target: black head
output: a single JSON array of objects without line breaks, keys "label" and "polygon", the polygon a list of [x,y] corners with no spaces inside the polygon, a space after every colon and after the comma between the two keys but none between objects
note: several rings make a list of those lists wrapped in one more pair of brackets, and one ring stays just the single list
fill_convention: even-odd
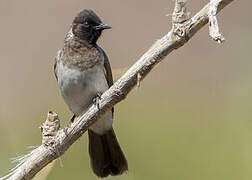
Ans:
[{"label": "black head", "polygon": [[75,18],[73,22],[72,30],[73,34],[81,39],[86,41],[90,44],[96,44],[97,41],[101,34],[102,30],[111,28],[109,25],[105,24],[103,24],[99,17],[91,10],[90,10],[84,9],[86,10],[81,11]]}]

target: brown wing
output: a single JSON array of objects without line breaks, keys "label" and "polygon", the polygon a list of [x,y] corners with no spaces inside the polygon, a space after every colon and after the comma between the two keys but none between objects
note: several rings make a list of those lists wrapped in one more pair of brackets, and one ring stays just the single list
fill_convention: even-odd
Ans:
[{"label": "brown wing", "polygon": [[[111,87],[113,84],[113,79],[111,67],[107,56],[105,52],[104,52],[102,48],[98,47],[99,51],[100,50],[104,57],[104,66],[105,76],[109,87]],[[112,115],[114,112],[114,106],[112,109]]]},{"label": "brown wing", "polygon": [[55,56],[54,68],[54,72],[56,79],[57,80],[58,80],[57,73],[57,63],[59,59],[61,54],[61,50],[60,49],[57,53],[56,58]]},{"label": "brown wing", "polygon": [[100,48],[103,54],[104,58],[104,62],[105,74],[107,82],[110,88],[113,84],[113,79],[111,67],[107,56],[105,52]]},{"label": "brown wing", "polygon": [[56,74],[57,68],[57,61],[55,59],[54,66],[54,72],[56,79],[57,80],[58,80],[57,73]]}]

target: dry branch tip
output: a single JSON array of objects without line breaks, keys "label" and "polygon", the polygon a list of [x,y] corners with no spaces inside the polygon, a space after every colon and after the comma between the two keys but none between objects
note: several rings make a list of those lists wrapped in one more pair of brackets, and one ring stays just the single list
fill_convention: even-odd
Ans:
[{"label": "dry branch tip", "polygon": [[51,146],[55,143],[53,142],[54,140],[56,135],[60,128],[60,121],[57,114],[55,112],[51,111],[49,111],[47,117],[46,121],[42,124],[41,128],[42,134],[42,145],[46,146]]},{"label": "dry branch tip", "polygon": [[208,13],[209,21],[209,34],[212,39],[217,42],[220,43],[224,42],[225,40],[224,36],[220,33],[219,28],[217,17],[217,9],[219,5],[222,1],[223,0],[210,0],[210,4]]}]

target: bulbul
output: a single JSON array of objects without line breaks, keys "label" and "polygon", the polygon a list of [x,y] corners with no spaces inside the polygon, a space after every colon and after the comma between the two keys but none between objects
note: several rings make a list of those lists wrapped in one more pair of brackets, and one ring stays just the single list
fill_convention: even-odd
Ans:
[{"label": "bulbul", "polygon": [[[78,116],[89,108],[93,104],[93,100],[100,94],[107,90],[113,83],[111,68],[108,58],[102,48],[97,45],[97,41],[103,30],[112,28],[109,25],[102,23],[101,19],[91,10],[86,10],[86,9],[77,14],[73,21],[70,30],[66,35],[63,48],[59,50],[55,59],[54,71],[62,97],[75,116]],[[89,142],[89,152],[91,164],[94,173],[99,177],[106,177],[109,175],[119,175],[128,170],[127,161],[121,149],[112,126],[113,120],[113,109],[105,113],[103,117],[95,122],[88,130]]]}]

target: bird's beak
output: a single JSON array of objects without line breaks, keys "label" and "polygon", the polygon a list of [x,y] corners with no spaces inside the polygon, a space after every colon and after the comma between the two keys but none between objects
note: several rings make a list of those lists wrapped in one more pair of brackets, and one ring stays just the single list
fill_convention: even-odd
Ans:
[{"label": "bird's beak", "polygon": [[107,24],[102,24],[104,23],[100,24],[99,25],[94,27],[95,30],[102,30],[107,29],[111,29],[112,27]]}]

